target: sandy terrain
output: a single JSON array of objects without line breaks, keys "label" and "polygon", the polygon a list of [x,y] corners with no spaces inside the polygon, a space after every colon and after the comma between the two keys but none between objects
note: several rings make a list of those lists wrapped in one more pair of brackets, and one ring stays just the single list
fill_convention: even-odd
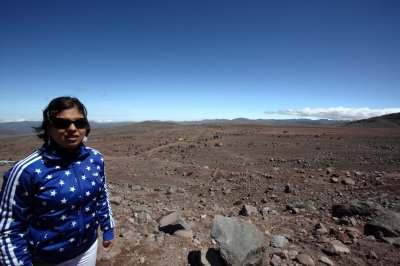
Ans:
[{"label": "sandy terrain", "polygon": [[[269,240],[275,235],[283,235],[290,241],[280,254],[266,253],[266,261],[278,256],[280,265],[294,265],[298,263],[293,255],[302,253],[310,256],[317,265],[327,265],[318,260],[325,255],[336,265],[400,265],[400,248],[378,237],[368,236],[364,233],[364,225],[372,218],[357,215],[349,218],[350,223],[332,216],[332,205],[354,201],[371,202],[389,211],[400,213],[400,129],[373,129],[312,126],[304,127],[243,126],[214,125],[206,126],[191,126],[145,123],[115,128],[93,130],[86,145],[100,150],[105,156],[110,197],[117,224],[117,244],[109,254],[98,252],[98,265],[196,265],[193,258],[204,248],[218,248],[209,235],[213,219],[216,214],[238,217],[252,221]],[[16,161],[40,146],[41,142],[32,135],[1,137],[0,160]],[[173,210],[179,210],[187,223],[191,225],[193,235],[179,236],[163,233],[158,230],[157,221]],[[349,247],[350,254],[330,255],[324,251],[324,244],[337,238]],[[239,213],[244,203],[259,208],[267,207],[271,211],[243,217]],[[321,236],[315,234],[315,225],[322,223],[329,231]],[[0,167],[1,174],[11,167],[11,163],[2,163]],[[289,207],[296,204],[313,206],[309,209],[300,207],[293,209]],[[144,212],[147,221],[140,220]],[[353,232],[349,237],[348,228]]]}]

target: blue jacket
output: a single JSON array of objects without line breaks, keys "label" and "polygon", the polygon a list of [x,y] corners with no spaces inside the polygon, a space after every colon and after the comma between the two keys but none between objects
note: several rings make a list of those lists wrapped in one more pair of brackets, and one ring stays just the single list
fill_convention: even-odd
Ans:
[{"label": "blue jacket", "polygon": [[4,176],[4,180],[0,196],[0,265],[32,265],[32,259],[37,257],[49,262],[62,262],[75,257],[88,249],[97,238],[97,232],[99,225],[103,233],[103,241],[114,239],[114,221],[108,199],[105,179],[104,164],[102,154],[95,150],[82,145],[76,155],[72,157],[58,149],[53,145],[45,145],[14,165]]}]

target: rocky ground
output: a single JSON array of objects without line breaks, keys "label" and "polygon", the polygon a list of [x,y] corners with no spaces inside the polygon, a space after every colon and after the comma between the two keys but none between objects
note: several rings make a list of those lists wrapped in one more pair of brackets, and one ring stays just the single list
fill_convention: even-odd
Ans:
[{"label": "rocky ground", "polygon": [[[217,258],[214,262],[207,262],[206,252],[211,251],[218,255],[223,248],[220,241],[210,236],[216,217],[228,217],[254,225],[263,239],[261,258],[266,265],[400,265],[400,129],[375,129],[311,126],[295,127],[206,125],[196,126],[145,123],[122,127],[93,130],[86,145],[100,150],[105,157],[110,198],[117,224],[117,242],[110,253],[98,252],[98,265],[198,265],[205,264],[218,265],[223,261]],[[1,137],[0,156],[0,174],[4,173],[12,164],[40,145],[40,141],[31,135]],[[231,234],[246,238],[246,234],[233,230]]]}]

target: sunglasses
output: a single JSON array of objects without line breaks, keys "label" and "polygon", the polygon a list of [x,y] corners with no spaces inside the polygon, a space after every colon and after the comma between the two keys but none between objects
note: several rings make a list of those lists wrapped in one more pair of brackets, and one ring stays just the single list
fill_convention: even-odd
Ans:
[{"label": "sunglasses", "polygon": [[54,127],[58,129],[65,129],[69,128],[72,123],[73,123],[76,128],[81,129],[86,128],[89,124],[87,119],[85,118],[80,118],[75,120],[71,120],[60,118],[56,118],[52,120],[51,120],[50,124]]}]

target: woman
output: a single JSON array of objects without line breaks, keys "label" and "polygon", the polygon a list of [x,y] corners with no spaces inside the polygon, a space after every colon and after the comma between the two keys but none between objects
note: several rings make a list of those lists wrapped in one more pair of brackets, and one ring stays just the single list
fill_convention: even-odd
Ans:
[{"label": "woman", "polygon": [[83,141],[90,131],[86,108],[78,99],[69,97],[60,97],[52,100],[43,112],[43,121],[41,126],[35,129],[39,138],[43,139],[44,143],[42,147],[14,165],[4,176],[4,180],[0,195],[0,265],[95,265],[97,249],[97,231],[99,226],[103,233],[103,247],[107,252],[114,244],[114,222],[107,194],[103,158],[101,153],[84,145]]}]

